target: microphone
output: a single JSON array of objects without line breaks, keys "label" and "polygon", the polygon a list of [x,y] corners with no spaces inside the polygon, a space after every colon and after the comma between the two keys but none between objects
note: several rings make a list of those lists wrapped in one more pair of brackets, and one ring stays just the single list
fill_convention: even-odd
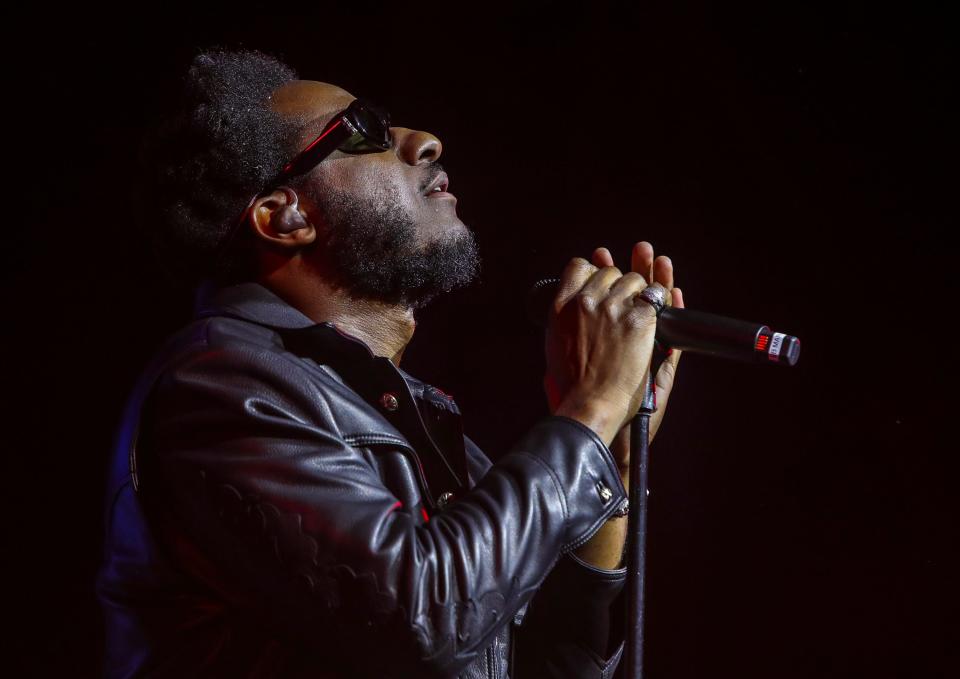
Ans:
[{"label": "microphone", "polygon": [[[801,345],[800,340],[796,337],[773,331],[765,325],[692,310],[666,306],[658,317],[655,339],[662,349],[670,348],[748,362],[759,362],[793,367],[798,362]],[[531,322],[544,327],[551,306],[556,296],[560,280],[553,278],[541,280],[534,284],[527,296],[527,312]]]}]

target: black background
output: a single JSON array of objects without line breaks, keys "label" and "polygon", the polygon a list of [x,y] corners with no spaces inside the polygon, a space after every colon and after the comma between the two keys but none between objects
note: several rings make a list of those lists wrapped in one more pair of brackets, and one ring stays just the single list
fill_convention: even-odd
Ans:
[{"label": "black background", "polygon": [[605,244],[625,266],[631,243],[644,238],[672,257],[689,306],[761,322],[803,338],[803,359],[795,370],[739,365],[685,355],[668,417],[654,447],[649,548],[648,677],[939,677],[956,672],[957,588],[956,458],[948,436],[952,415],[952,234],[956,221],[955,25],[944,11],[911,4],[888,10],[871,3],[570,3],[542,2],[326,7],[321,3],[219,3],[61,12],[40,6],[7,25],[8,178],[4,211],[5,411],[8,415],[6,560],[18,675],[96,675],[103,639],[92,584],[101,549],[100,519],[105,463],[126,391],[152,350],[190,316],[191,293],[167,286],[134,231],[129,179],[138,137],[160,104],[172,97],[195,48],[217,44],[258,48],[280,55],[306,78],[329,81],[384,103],[398,124],[438,134],[462,219],[476,230],[484,261],[482,282],[423,311],[403,367],[457,397],[470,435],[494,458],[542,414],[540,338],[523,320],[520,299],[533,279],[558,272],[568,258]]}]

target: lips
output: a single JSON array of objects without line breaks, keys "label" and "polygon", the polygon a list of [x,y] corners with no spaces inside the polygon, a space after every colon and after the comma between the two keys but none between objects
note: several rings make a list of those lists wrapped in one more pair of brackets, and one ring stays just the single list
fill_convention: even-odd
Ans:
[{"label": "lips", "polygon": [[442,193],[446,193],[449,183],[448,175],[444,171],[440,171],[427,186],[423,193],[426,196],[436,195]]}]

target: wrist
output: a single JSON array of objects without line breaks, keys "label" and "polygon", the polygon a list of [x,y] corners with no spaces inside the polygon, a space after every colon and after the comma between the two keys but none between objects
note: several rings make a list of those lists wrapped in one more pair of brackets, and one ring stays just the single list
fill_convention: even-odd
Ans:
[{"label": "wrist", "polygon": [[609,447],[613,455],[620,475],[622,479],[628,479],[630,466],[630,428],[629,424],[622,427],[615,437]]},{"label": "wrist", "polygon": [[[626,413],[626,407],[595,397],[582,397],[575,393],[569,393],[560,403],[553,414],[568,417],[577,421],[594,431],[608,448],[612,445],[622,427],[622,423]],[[623,467],[618,460],[618,467]]]}]

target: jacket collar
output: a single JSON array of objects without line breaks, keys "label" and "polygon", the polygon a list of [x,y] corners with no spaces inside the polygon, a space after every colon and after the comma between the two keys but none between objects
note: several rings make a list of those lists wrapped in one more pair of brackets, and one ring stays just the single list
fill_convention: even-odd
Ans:
[{"label": "jacket collar", "polygon": [[[297,354],[317,359],[321,356],[339,363],[346,361],[363,364],[379,358],[375,356],[366,343],[352,335],[345,333],[330,322],[317,323],[298,310],[264,285],[254,282],[246,282],[219,287],[207,281],[197,289],[194,310],[195,319],[213,316],[225,316],[249,321],[277,331],[287,348]],[[414,384],[420,382],[398,368],[394,368]]]},{"label": "jacket collar", "polygon": [[316,325],[312,320],[266,287],[256,282],[246,282],[224,286],[218,286],[207,280],[199,286],[196,294],[193,314],[197,318],[221,315],[238,317],[260,324],[278,328],[302,328]]}]

